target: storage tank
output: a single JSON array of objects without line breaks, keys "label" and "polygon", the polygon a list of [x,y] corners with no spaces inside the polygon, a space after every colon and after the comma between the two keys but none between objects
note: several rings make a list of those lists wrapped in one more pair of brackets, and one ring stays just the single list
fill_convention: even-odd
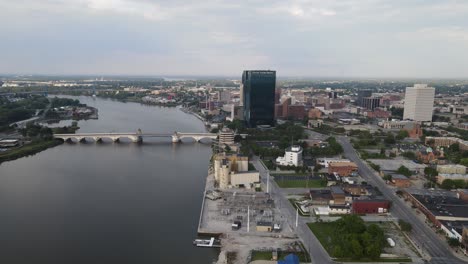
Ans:
[{"label": "storage tank", "polygon": [[390,246],[393,247],[396,245],[393,239],[391,238],[387,238],[387,241]]}]

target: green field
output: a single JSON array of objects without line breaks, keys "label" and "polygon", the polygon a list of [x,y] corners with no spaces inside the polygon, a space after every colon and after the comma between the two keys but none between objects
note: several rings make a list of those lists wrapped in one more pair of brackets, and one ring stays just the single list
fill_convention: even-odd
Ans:
[{"label": "green field", "polygon": [[17,159],[26,156],[33,155],[46,149],[52,147],[59,145],[63,143],[59,140],[48,140],[44,141],[40,140],[42,141],[36,141],[17,148],[12,149],[5,152],[0,153],[0,163]]},{"label": "green field", "polygon": [[[272,252],[270,251],[254,251],[256,250],[252,251],[252,256],[251,261],[260,260],[271,260],[272,258]],[[310,262],[309,258],[308,253],[302,252],[298,252],[300,253],[292,253],[299,257],[299,261],[302,263],[306,262]],[[287,252],[279,251],[278,254],[278,260],[281,260],[291,252]]]},{"label": "green field", "polygon": [[322,180],[276,180],[277,183],[279,187],[284,188],[317,188],[326,187],[326,183]]},{"label": "green field", "polygon": [[[336,232],[336,224],[333,222],[317,222],[313,223],[308,223],[308,226],[332,258],[333,256],[333,248],[334,246],[332,237],[334,232]],[[376,260],[375,258],[374,260],[364,257],[359,259],[347,258],[334,258],[335,260],[345,262],[367,262],[371,263],[376,262],[412,262],[411,258],[384,258]]]}]

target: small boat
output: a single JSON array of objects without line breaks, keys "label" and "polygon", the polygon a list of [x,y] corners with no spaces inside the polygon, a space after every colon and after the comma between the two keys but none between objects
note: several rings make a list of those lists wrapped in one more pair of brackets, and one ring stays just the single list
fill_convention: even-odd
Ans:
[{"label": "small boat", "polygon": [[198,247],[221,247],[220,242],[220,240],[213,237],[210,238],[212,239],[195,239],[192,244]]}]

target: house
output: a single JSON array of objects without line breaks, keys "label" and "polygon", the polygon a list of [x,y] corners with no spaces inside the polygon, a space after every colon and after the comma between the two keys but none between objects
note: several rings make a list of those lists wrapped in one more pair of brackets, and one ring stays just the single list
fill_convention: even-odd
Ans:
[{"label": "house", "polygon": [[463,201],[468,202],[468,189],[458,189],[457,192],[457,198]]},{"label": "house", "polygon": [[330,188],[332,199],[330,202],[331,205],[342,205],[346,204],[346,197],[345,193],[341,187],[337,186],[331,186]]},{"label": "house", "polygon": [[368,196],[369,194],[368,189],[366,185],[352,184],[346,184],[348,185],[343,185],[343,190],[353,196]]},{"label": "house", "polygon": [[311,204],[316,205],[328,205],[333,198],[330,190],[324,189],[326,190],[310,190],[309,194],[309,196],[310,194]]},{"label": "house", "polygon": [[407,188],[411,186],[411,182],[410,179],[403,175],[399,174],[391,174],[392,177],[391,182],[391,183],[397,187],[402,188]]}]

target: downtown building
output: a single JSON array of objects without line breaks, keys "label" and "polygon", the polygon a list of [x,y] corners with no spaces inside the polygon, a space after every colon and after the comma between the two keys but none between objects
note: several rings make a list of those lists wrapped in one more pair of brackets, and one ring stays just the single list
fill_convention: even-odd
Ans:
[{"label": "downtown building", "polygon": [[435,88],[429,87],[425,84],[416,84],[412,87],[408,87],[406,88],[403,119],[408,119],[410,120],[423,122],[424,121],[432,121],[433,109],[435,92]]},{"label": "downtown building", "polygon": [[253,71],[244,71],[242,78],[243,108],[244,106],[243,112],[244,120],[249,127],[255,127],[259,125],[265,125],[274,126],[275,98],[276,76],[276,71],[255,70]]}]

